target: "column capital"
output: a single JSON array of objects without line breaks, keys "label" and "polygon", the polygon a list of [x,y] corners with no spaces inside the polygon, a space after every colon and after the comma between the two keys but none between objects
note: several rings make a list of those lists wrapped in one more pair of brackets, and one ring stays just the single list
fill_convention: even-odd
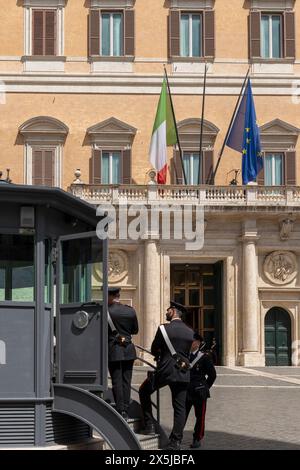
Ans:
[{"label": "column capital", "polygon": [[246,233],[239,237],[239,241],[243,242],[244,243],[251,243],[249,242],[255,243],[262,237],[256,233]]}]

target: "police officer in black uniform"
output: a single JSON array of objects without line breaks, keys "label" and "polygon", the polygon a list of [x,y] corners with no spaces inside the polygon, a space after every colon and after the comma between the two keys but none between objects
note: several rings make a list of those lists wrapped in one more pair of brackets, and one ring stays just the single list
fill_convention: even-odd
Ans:
[{"label": "police officer in black uniform", "polygon": [[[172,404],[174,412],[174,422],[167,449],[179,450],[185,423],[186,411],[185,406],[187,389],[190,381],[190,374],[188,368],[184,370],[178,368],[174,366],[175,362],[171,354],[159,327],[151,347],[151,352],[157,360],[157,369],[153,377],[148,377],[140,387],[139,394],[144,417],[145,427],[144,434],[150,434],[155,433],[154,419],[152,414],[151,395],[154,391],[167,385],[170,387],[172,398]],[[164,325],[168,336],[175,350],[179,357],[186,361],[187,366],[190,351],[193,340],[194,332],[182,321],[181,317],[186,311],[183,305],[171,301],[171,305],[167,311],[166,318],[170,323]]]},{"label": "police officer in black uniform", "polygon": [[190,384],[188,388],[186,403],[186,418],[187,420],[192,406],[194,406],[196,421],[193,436],[193,441],[190,447],[193,448],[197,448],[201,447],[201,442],[204,436],[205,424],[205,419],[207,400],[210,396],[210,391],[209,391],[216,379],[216,371],[211,358],[207,353],[201,351],[204,341],[202,337],[197,333],[195,333],[190,358],[190,364],[192,365],[194,360],[198,359],[194,366],[190,370]]},{"label": "police officer in black uniform", "polygon": [[138,334],[138,322],[135,310],[131,307],[120,303],[120,288],[108,288],[108,310],[115,329],[113,332],[110,324],[108,328],[108,365],[112,383],[112,389],[117,411],[127,420],[130,401],[130,393],[133,365],[136,358],[136,352],[134,344],[132,342],[132,335]]}]

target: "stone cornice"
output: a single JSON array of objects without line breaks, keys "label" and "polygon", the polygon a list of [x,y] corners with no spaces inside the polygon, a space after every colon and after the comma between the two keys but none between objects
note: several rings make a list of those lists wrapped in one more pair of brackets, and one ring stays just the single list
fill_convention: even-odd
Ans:
[{"label": "stone cornice", "polygon": [[276,10],[280,11],[287,10],[293,10],[295,2],[295,0],[251,0],[251,9],[256,10],[270,10],[268,11]]},{"label": "stone cornice", "polygon": [[42,8],[53,7],[65,7],[68,1],[69,0],[23,0],[23,7],[30,7],[34,8],[38,7]]},{"label": "stone cornice", "polygon": [[133,8],[134,4],[135,4],[135,0],[90,0],[90,7],[93,8]]},{"label": "stone cornice", "polygon": [[195,9],[199,10],[210,9],[214,8],[215,0],[171,0],[170,3],[170,7],[173,9]]}]

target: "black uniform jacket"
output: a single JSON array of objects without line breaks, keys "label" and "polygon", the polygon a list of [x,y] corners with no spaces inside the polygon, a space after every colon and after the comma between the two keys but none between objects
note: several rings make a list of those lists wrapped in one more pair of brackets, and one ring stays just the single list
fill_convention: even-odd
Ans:
[{"label": "black uniform jacket", "polygon": [[126,338],[130,342],[125,347],[121,345],[115,340],[115,336],[112,332],[110,326],[108,326],[108,362],[121,361],[127,361],[136,359],[136,352],[134,344],[131,342],[132,336],[138,333],[138,323],[136,313],[132,307],[116,302],[108,307],[111,318],[118,333]]},{"label": "black uniform jacket", "polygon": [[[158,329],[151,347],[151,352],[157,360],[157,371],[155,375],[155,380],[157,385],[166,385],[173,382],[190,382],[190,372],[183,372],[174,367],[174,361],[163,337],[160,329]],[[193,330],[180,320],[174,320],[167,324],[164,325],[170,340],[175,350],[179,355],[184,357],[188,360],[193,339],[194,334]]]},{"label": "black uniform jacket", "polygon": [[[190,383],[188,391],[192,392],[196,387],[206,383],[208,390],[207,394],[207,398],[211,397],[210,396],[209,390],[215,382],[216,378],[216,370],[212,361],[208,354],[204,354],[190,371]],[[194,352],[196,353],[191,353],[190,358],[191,363],[196,357],[198,351]]]}]

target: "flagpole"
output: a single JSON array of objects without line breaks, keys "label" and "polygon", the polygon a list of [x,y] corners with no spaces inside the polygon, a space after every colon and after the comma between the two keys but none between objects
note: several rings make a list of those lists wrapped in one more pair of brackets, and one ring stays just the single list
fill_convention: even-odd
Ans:
[{"label": "flagpole", "polygon": [[200,185],[201,179],[201,166],[203,155],[202,144],[203,146],[203,132],[204,118],[205,108],[206,88],[207,69],[208,69],[206,62],[205,64],[204,83],[203,88],[203,92],[202,111],[201,124],[200,139],[200,143],[199,162],[198,181],[198,185]]},{"label": "flagpole", "polygon": [[217,164],[212,176],[211,181],[214,184],[215,179],[220,163],[226,144],[226,142],[232,128],[232,127],[240,102],[246,83],[250,72],[250,67],[249,67],[242,86],[233,114],[226,134],[218,159]]},{"label": "flagpole", "polygon": [[[173,119],[175,127],[177,142],[179,150],[180,157],[183,175],[184,180],[184,184],[187,185],[187,180],[183,162],[182,148],[181,147],[179,136],[176,119],[175,116],[174,108],[169,83],[168,77],[165,65],[164,64],[164,69],[165,75],[168,91],[170,98],[171,107],[172,111]],[[176,165],[175,163],[175,167],[176,169]]]}]

